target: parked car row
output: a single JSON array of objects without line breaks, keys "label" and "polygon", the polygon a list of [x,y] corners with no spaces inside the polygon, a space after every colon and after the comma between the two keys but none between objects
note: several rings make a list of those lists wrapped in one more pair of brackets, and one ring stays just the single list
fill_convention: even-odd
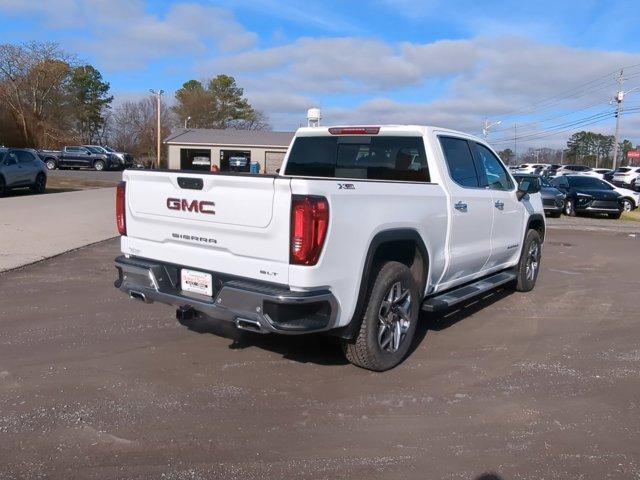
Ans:
[{"label": "parked car row", "polygon": [[628,212],[637,208],[640,204],[640,194],[630,189],[619,187],[605,180],[589,176],[576,174],[572,175],[564,175],[551,179],[544,176],[531,174],[526,175],[515,173],[514,178],[519,182],[528,178],[538,178],[541,185],[541,192],[545,214],[554,217],[558,217],[563,213],[569,216],[574,216],[579,213],[590,213],[605,214],[610,218],[619,218],[623,212]]},{"label": "parked car row", "polygon": [[134,167],[134,160],[132,155],[122,152],[118,152],[108,147],[104,147],[96,145],[81,145],[77,146],[65,146],[61,151],[45,150],[38,151],[38,154],[49,170],[69,168],[91,168],[98,171],[107,170],[121,170]]},{"label": "parked car row", "polygon": [[522,164],[511,168],[513,175],[538,175],[550,178],[556,178],[565,175],[578,175],[591,177],[601,179],[620,187],[640,191],[640,166],[631,166],[619,167],[615,170],[604,168],[594,168],[583,165],[538,164]]},{"label": "parked car row", "polygon": [[44,193],[46,188],[47,178],[46,167],[39,157],[36,151],[31,149],[9,148],[0,148],[0,197],[4,196],[9,190],[16,188],[29,188],[35,193]]}]

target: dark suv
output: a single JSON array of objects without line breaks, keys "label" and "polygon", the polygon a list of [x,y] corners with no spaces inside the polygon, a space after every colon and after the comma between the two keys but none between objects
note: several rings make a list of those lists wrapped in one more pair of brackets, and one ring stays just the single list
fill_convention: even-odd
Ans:
[{"label": "dark suv", "polygon": [[9,189],[29,187],[35,193],[44,193],[46,188],[47,177],[45,165],[40,159],[35,151],[30,149],[8,148],[0,148],[0,196],[3,196]]},{"label": "dark suv", "polygon": [[564,213],[570,216],[574,216],[578,213],[596,213],[605,214],[612,218],[620,218],[623,208],[621,195],[615,191],[603,181],[597,178],[584,175],[566,175],[555,178],[551,181],[551,185],[557,188],[566,195],[564,207]]}]

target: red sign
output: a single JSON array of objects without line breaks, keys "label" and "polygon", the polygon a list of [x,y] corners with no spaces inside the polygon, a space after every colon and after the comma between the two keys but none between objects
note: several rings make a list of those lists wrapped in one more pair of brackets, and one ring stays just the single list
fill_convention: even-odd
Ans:
[{"label": "red sign", "polygon": [[640,150],[631,150],[627,152],[627,158],[630,159],[640,159]]}]

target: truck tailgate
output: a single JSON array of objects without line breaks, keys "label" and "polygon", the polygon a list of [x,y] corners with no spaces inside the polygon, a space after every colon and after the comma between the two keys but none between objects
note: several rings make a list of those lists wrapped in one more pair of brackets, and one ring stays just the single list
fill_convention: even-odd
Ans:
[{"label": "truck tailgate", "polygon": [[286,284],[288,280],[289,246],[289,224],[291,193],[289,179],[266,176],[195,174],[195,173],[129,170],[122,176],[126,182],[127,236],[122,239],[123,253],[209,271],[231,274],[260,280]]}]

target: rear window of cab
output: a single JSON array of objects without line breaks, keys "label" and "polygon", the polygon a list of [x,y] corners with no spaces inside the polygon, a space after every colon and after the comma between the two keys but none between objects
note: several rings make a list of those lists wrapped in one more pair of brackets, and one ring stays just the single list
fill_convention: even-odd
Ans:
[{"label": "rear window of cab", "polygon": [[429,182],[430,179],[422,137],[400,136],[381,136],[355,135],[353,136],[321,136],[299,137],[294,141],[286,166],[284,175],[315,177],[423,182]]}]

